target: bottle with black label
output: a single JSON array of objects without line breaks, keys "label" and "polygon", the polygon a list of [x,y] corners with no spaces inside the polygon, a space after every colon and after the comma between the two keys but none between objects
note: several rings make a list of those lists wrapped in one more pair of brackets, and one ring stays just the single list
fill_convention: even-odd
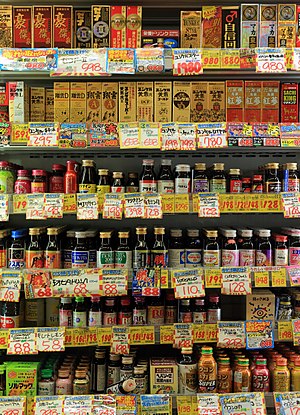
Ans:
[{"label": "bottle with black label", "polygon": [[184,268],[185,266],[185,252],[182,235],[182,230],[180,229],[171,229],[170,232],[169,254],[169,267],[172,268]]},{"label": "bottle with black label", "polygon": [[157,183],[156,176],[154,170],[154,160],[150,159],[146,159],[144,160],[143,161],[143,169],[142,173],[140,177],[139,187],[139,191],[142,193],[152,192],[157,192]]},{"label": "bottle with black label", "polygon": [[187,232],[187,240],[185,252],[185,267],[188,268],[194,268],[202,265],[202,243],[200,239],[200,233],[198,229],[188,229]]},{"label": "bottle with black label", "polygon": [[158,193],[163,194],[173,194],[174,192],[174,176],[171,169],[171,160],[169,159],[163,159],[161,162],[161,166],[160,171],[158,177]]},{"label": "bottle with black label", "polygon": [[86,233],[85,231],[79,231],[74,233],[77,241],[74,249],[72,252],[72,268],[88,268],[89,266],[89,251],[87,242]]},{"label": "bottle with black label", "polygon": [[97,268],[114,268],[114,252],[112,248],[111,239],[111,231],[103,231],[105,232],[100,232],[100,246],[97,253]]},{"label": "bottle with black label", "polygon": [[96,183],[97,181],[96,171],[95,168],[95,164],[93,160],[83,160],[82,163],[82,168],[79,183],[79,193],[96,193],[97,187]]},{"label": "bottle with black label", "polygon": [[204,163],[195,163],[194,171],[193,186],[193,193],[198,193],[209,192],[209,181],[208,176],[206,170],[206,164]]},{"label": "bottle with black label", "polygon": [[168,267],[168,250],[165,243],[164,238],[165,232],[165,228],[161,227],[155,227],[154,230],[155,241],[153,247],[151,251],[151,267],[155,267],[162,268]]},{"label": "bottle with black label", "polygon": [[109,355],[109,359],[107,369],[107,387],[108,387],[116,383],[120,382],[120,365],[121,367],[120,355],[119,355],[111,353]]},{"label": "bottle with black label", "polygon": [[265,165],[265,193],[280,193],[281,191],[281,181],[279,177],[279,163],[269,163]]},{"label": "bottle with black label", "polygon": [[129,172],[128,175],[128,179],[126,185],[126,193],[134,193],[139,192],[139,186],[138,173],[134,172]]},{"label": "bottle with black label", "polygon": [[129,245],[129,231],[120,231],[119,233],[118,231],[119,242],[118,246],[115,251],[115,268],[122,268],[131,269],[132,267],[132,250]]},{"label": "bottle with black label", "polygon": [[89,263],[88,267],[92,269],[97,267],[97,253],[96,240],[97,230],[87,230],[85,232],[87,240],[87,244],[89,252]]},{"label": "bottle with black label", "polygon": [[145,227],[137,227],[136,230],[137,241],[135,247],[133,251],[133,269],[136,270],[143,268],[148,268],[150,265],[150,250],[148,247],[147,240],[146,242],[147,228]]}]

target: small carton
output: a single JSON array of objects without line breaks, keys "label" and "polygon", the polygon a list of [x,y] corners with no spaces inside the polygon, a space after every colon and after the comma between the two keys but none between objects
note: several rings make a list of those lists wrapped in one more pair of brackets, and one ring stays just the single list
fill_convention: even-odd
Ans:
[{"label": "small carton", "polygon": [[30,90],[30,121],[33,122],[41,122],[45,121],[45,88],[41,87],[31,87]]},{"label": "small carton", "polygon": [[141,37],[142,15],[142,6],[127,6],[126,9],[126,48],[141,48]]},{"label": "small carton", "polygon": [[86,110],[87,116],[87,120],[86,118],[87,123],[97,123],[101,122],[102,118],[101,108],[102,98],[102,83],[100,82],[88,82],[87,85],[87,89],[86,91],[87,95]]},{"label": "small carton", "polygon": [[173,122],[190,122],[191,92],[191,87],[189,82],[179,81],[174,81],[173,84]]},{"label": "small carton", "polygon": [[244,118],[244,81],[236,80],[232,81],[226,81],[226,122],[243,122]]},{"label": "small carton", "polygon": [[180,24],[181,29],[180,32],[181,39],[180,40],[180,48],[201,48],[201,11],[181,11]]},{"label": "small carton", "polygon": [[6,362],[6,396],[25,396],[29,397],[37,395],[37,384],[38,378],[39,362]]},{"label": "small carton", "polygon": [[222,6],[222,42],[221,47],[225,49],[234,49],[240,47],[240,6]]},{"label": "small carton", "polygon": [[54,89],[52,88],[46,88],[45,93],[45,103],[46,101],[45,110],[45,121],[48,122],[54,122]]},{"label": "small carton", "polygon": [[205,122],[209,120],[209,110],[208,112],[209,105],[208,100],[209,102],[208,83],[206,82],[191,82],[191,106],[190,121],[196,123],[201,122]]},{"label": "small carton", "polygon": [[31,48],[32,46],[32,6],[21,7],[19,6],[13,6],[13,48]]},{"label": "small carton", "polygon": [[173,395],[178,393],[178,367],[176,359],[170,358],[151,358],[150,363],[150,394],[162,394],[167,393]]},{"label": "small carton", "polygon": [[86,82],[71,82],[70,85],[70,122],[76,123],[85,122],[86,120]]},{"label": "small carton", "polygon": [[260,30],[259,43],[259,47],[263,47],[276,48],[277,46],[277,4],[270,5],[266,4],[260,4]]},{"label": "small carton", "polygon": [[9,112],[9,121],[16,123],[25,123],[29,121],[29,90],[28,86],[22,81],[16,81],[14,82],[9,82],[8,85]]},{"label": "small carton", "polygon": [[241,48],[254,48],[258,47],[259,20],[259,4],[242,4],[241,7]]},{"label": "small carton", "polygon": [[136,82],[119,82],[119,122],[136,122]]},{"label": "small carton", "polygon": [[222,42],[222,6],[202,6],[202,48],[221,48]]},{"label": "small carton", "polygon": [[279,113],[280,91],[280,81],[262,81],[262,121],[266,120],[272,123],[279,123]]},{"label": "small carton", "polygon": [[74,48],[92,48],[92,41],[91,18],[91,11],[85,9],[83,10],[75,10],[74,19],[74,28],[75,26],[74,35]]},{"label": "small carton", "polygon": [[66,122],[70,122],[70,109],[69,105],[70,99],[70,83],[68,82],[54,82],[54,117],[55,121],[61,123]]},{"label": "small carton", "polygon": [[33,48],[48,48],[52,47],[53,37],[52,14],[52,6],[33,6]]},{"label": "small carton", "polygon": [[0,20],[1,24],[0,43],[0,48],[12,48],[13,46],[13,19],[12,6],[1,5],[0,8]]},{"label": "small carton", "polygon": [[155,82],[154,85],[154,122],[168,122],[172,121],[172,82],[167,81],[165,82]]},{"label": "small carton", "polygon": [[118,82],[107,82],[109,83],[104,82],[102,85],[102,122],[118,122],[118,115],[119,91]]},{"label": "small carton", "polygon": [[[92,47],[97,48],[110,47],[110,6],[94,5],[92,8]],[[125,26],[125,20],[124,23]]]},{"label": "small carton", "polygon": [[275,320],[275,296],[270,290],[266,289],[257,290],[253,290],[252,294],[246,296],[246,320]]},{"label": "small carton", "polygon": [[296,38],[296,18],[297,20],[296,11],[296,4],[279,4],[278,7],[278,47],[283,48],[292,48],[295,46]]},{"label": "small carton", "polygon": [[145,122],[152,122],[153,120],[154,99],[153,86],[153,82],[137,82],[137,119],[136,121],[140,122],[144,121]]},{"label": "small carton", "polygon": [[72,43],[73,29],[73,6],[53,6],[53,47],[62,48],[72,48],[73,42]]},{"label": "small carton", "polygon": [[214,122],[226,122],[225,99],[225,82],[208,82],[208,117],[209,121]]},{"label": "small carton", "polygon": [[126,6],[111,6],[110,23],[110,42],[109,46],[112,48],[126,48]]},{"label": "small carton", "polygon": [[262,122],[261,116],[262,114],[262,81],[245,81],[245,106],[244,121],[250,123]]},{"label": "small carton", "polygon": [[291,123],[299,121],[299,104],[298,87],[298,83],[281,83],[281,123]]}]

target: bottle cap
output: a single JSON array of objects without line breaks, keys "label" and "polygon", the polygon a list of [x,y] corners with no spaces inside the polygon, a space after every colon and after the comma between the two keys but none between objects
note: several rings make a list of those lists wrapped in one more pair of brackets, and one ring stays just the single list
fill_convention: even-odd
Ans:
[{"label": "bottle cap", "polygon": [[257,358],[256,361],[256,365],[265,365],[267,364],[267,360],[263,358]]},{"label": "bottle cap", "polygon": [[75,230],[68,230],[66,233],[66,237],[69,238],[74,238],[75,236]]},{"label": "bottle cap", "polygon": [[121,238],[128,238],[130,233],[129,231],[119,231],[118,233],[118,237]]},{"label": "bottle cap", "polygon": [[94,167],[95,164],[93,160],[82,160],[82,166],[87,167]]},{"label": "bottle cap", "polygon": [[60,164],[53,164],[52,166],[52,170],[55,171],[65,171],[65,166]]},{"label": "bottle cap", "polygon": [[298,166],[297,167],[297,163],[286,163],[283,167],[288,170],[297,170]]},{"label": "bottle cap", "polygon": [[249,359],[245,358],[243,358],[239,357],[238,362],[239,365],[245,366],[249,366]]},{"label": "bottle cap", "polygon": [[145,372],[143,367],[134,367],[134,369],[133,373],[137,375],[144,375],[144,371]]},{"label": "bottle cap", "polygon": [[200,232],[199,231],[198,229],[187,229],[187,233],[188,237],[199,237]]},{"label": "bottle cap", "polygon": [[282,357],[278,357],[280,358],[277,358],[276,363],[278,366],[286,366],[287,364],[287,359]]},{"label": "bottle cap", "polygon": [[213,354],[213,350],[212,347],[208,347],[204,346],[203,348],[202,346],[201,353],[207,355],[211,355]]},{"label": "bottle cap", "polygon": [[133,357],[131,356],[122,356],[122,364],[127,364],[125,365],[129,364],[129,365],[133,363]]},{"label": "bottle cap", "polygon": [[213,170],[219,170],[223,171],[224,169],[224,163],[216,163],[214,164],[213,165]]},{"label": "bottle cap", "polygon": [[60,300],[62,304],[71,304],[72,302],[72,298],[61,298]]},{"label": "bottle cap", "polygon": [[194,169],[198,171],[201,170],[201,171],[205,171],[206,169],[206,164],[204,163],[195,163]]},{"label": "bottle cap", "polygon": [[105,305],[108,306],[114,306],[115,304],[115,299],[113,298],[106,298],[105,301]]},{"label": "bottle cap", "polygon": [[152,159],[144,159],[143,161],[143,165],[154,165],[154,160]]},{"label": "bottle cap", "polygon": [[253,175],[253,181],[262,181],[262,175]]},{"label": "bottle cap", "polygon": [[204,305],[205,304],[205,300],[203,299],[198,298],[195,300],[195,304],[198,305]]},{"label": "bottle cap", "polygon": [[105,175],[105,176],[109,174],[109,170],[107,169],[98,169],[98,175]]},{"label": "bottle cap", "polygon": [[288,237],[286,235],[282,235],[276,234],[274,236],[275,241],[278,242],[286,242],[288,241]]},{"label": "bottle cap", "polygon": [[182,230],[180,229],[170,229],[170,233],[171,237],[182,237]]},{"label": "bottle cap", "polygon": [[251,229],[238,229],[238,234],[243,237],[247,237],[251,238],[253,235],[253,230]]},{"label": "bottle cap", "polygon": [[258,232],[258,236],[263,237],[270,237],[271,235],[271,230],[267,229],[260,229]]},{"label": "bottle cap", "polygon": [[177,166],[176,164],[175,170],[178,172],[190,172],[191,168],[190,165],[184,164],[178,164]]},{"label": "bottle cap", "polygon": [[209,302],[218,303],[219,301],[219,297],[217,296],[210,296],[209,298]]},{"label": "bottle cap", "polygon": [[86,371],[84,370],[76,370],[75,372],[75,376],[76,378],[80,378],[81,379],[86,378]]},{"label": "bottle cap", "polygon": [[23,177],[29,177],[31,175],[29,170],[18,170],[17,173],[18,176]]},{"label": "bottle cap", "polygon": [[190,299],[184,299],[180,300],[182,305],[189,306],[190,304]]},{"label": "bottle cap", "polygon": [[76,231],[75,233],[75,237],[78,238],[86,238],[87,236],[85,231]]},{"label": "bottle cap", "polygon": [[116,178],[114,179],[118,178],[121,179],[119,178],[123,178],[123,172],[113,172],[113,178]]},{"label": "bottle cap", "polygon": [[83,303],[84,301],[84,297],[75,297],[75,301],[78,302]]},{"label": "bottle cap", "polygon": [[279,163],[267,163],[265,167],[265,168],[270,169],[279,169]]},{"label": "bottle cap", "polygon": [[110,238],[111,236],[111,232],[105,231],[104,232],[100,232],[100,238]]},{"label": "bottle cap", "polygon": [[100,300],[100,296],[98,295],[91,295],[91,301],[94,302],[99,302]]},{"label": "bottle cap", "polygon": [[39,229],[40,228],[29,228],[29,235],[38,235],[40,234]]},{"label": "bottle cap", "polygon": [[47,234],[48,236],[53,235],[58,235],[59,233],[58,229],[56,228],[48,228],[47,230]]},{"label": "bottle cap", "polygon": [[119,361],[120,359],[120,355],[112,353],[110,353],[109,356],[109,360],[114,361]]},{"label": "bottle cap", "polygon": [[249,177],[245,177],[243,178],[242,179],[242,184],[250,184],[251,182],[251,178]]},{"label": "bottle cap", "polygon": [[206,236],[210,238],[217,238],[218,236],[218,231],[216,230],[206,230]]},{"label": "bottle cap", "polygon": [[162,159],[161,161],[161,165],[164,166],[171,166],[172,162],[172,160],[168,159]]},{"label": "bottle cap", "polygon": [[154,230],[154,234],[161,234],[161,235],[165,234],[165,228],[163,227],[155,227]]},{"label": "bottle cap", "polygon": [[122,297],[121,300],[121,304],[122,306],[126,306],[130,305],[131,300],[130,299],[129,297]]},{"label": "bottle cap", "polygon": [[147,228],[145,227],[137,227],[136,230],[136,234],[139,235],[146,235],[147,233]]},{"label": "bottle cap", "polygon": [[21,229],[17,230],[12,230],[11,233],[11,237],[14,238],[21,238],[27,236],[27,229]]},{"label": "bottle cap", "polygon": [[133,391],[136,387],[136,383],[134,379],[130,378],[131,379],[128,379],[124,381],[122,386],[125,392],[129,393],[129,392]]},{"label": "bottle cap", "polygon": [[106,354],[105,350],[103,351],[97,351],[96,349],[95,356],[95,357],[99,359],[104,358],[105,358]]},{"label": "bottle cap", "polygon": [[229,175],[240,175],[240,169],[230,169],[229,171]]},{"label": "bottle cap", "polygon": [[181,353],[184,354],[189,355],[193,354],[193,348],[191,347],[184,347],[181,349]]},{"label": "bottle cap", "polygon": [[69,372],[70,374],[69,370],[63,369],[62,370],[58,370],[58,377],[63,378],[68,378],[69,376]]},{"label": "bottle cap", "polygon": [[220,357],[219,362],[219,364],[223,364],[227,365],[230,364],[230,360],[229,357],[222,357],[224,356]]},{"label": "bottle cap", "polygon": [[50,369],[43,369],[42,368],[41,373],[42,378],[51,378],[53,373],[54,372]]},{"label": "bottle cap", "polygon": [[47,175],[46,171],[42,170],[37,169],[39,170],[34,169],[33,171],[32,169],[32,175],[35,176],[45,176]]}]

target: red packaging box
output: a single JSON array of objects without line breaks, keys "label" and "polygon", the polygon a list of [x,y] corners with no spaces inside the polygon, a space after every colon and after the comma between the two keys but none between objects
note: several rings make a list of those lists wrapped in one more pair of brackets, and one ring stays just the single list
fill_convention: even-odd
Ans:
[{"label": "red packaging box", "polygon": [[110,25],[110,48],[126,48],[126,6],[111,6]]},{"label": "red packaging box", "polygon": [[14,6],[13,9],[13,42],[14,48],[32,48],[32,7],[28,6],[24,7]]},{"label": "red packaging box", "polygon": [[297,5],[296,8],[296,46],[297,48],[300,47],[300,5]]},{"label": "red packaging box", "polygon": [[262,81],[245,81],[245,106],[244,121],[250,123],[261,122],[262,97]]},{"label": "red packaging box", "polygon": [[52,47],[52,6],[33,6],[33,48],[47,48]]},{"label": "red packaging box", "polygon": [[280,86],[280,81],[263,81],[262,84],[262,122],[279,123],[279,108]]},{"label": "red packaging box", "polygon": [[202,6],[202,48],[222,48],[222,6]]},{"label": "red packaging box", "polygon": [[72,48],[72,43],[73,21],[73,6],[53,6],[53,47],[64,48]]},{"label": "red packaging box", "polygon": [[226,122],[244,122],[244,81],[237,80],[235,81],[226,81]]},{"label": "red packaging box", "polygon": [[141,48],[141,37],[142,15],[142,6],[127,6],[126,9],[126,48]]},{"label": "red packaging box", "polygon": [[281,123],[291,123],[299,121],[298,88],[298,84],[294,83],[281,83]]}]

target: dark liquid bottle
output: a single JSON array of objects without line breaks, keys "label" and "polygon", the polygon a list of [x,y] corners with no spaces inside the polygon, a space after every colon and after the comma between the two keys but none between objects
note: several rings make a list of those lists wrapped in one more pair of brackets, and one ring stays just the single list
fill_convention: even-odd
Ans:
[{"label": "dark liquid bottle", "polygon": [[111,189],[110,184],[109,171],[106,169],[99,169],[98,172],[99,178],[97,188],[97,193],[105,194],[106,193],[110,193]]},{"label": "dark liquid bottle", "polygon": [[224,172],[224,164],[222,163],[215,163],[213,166],[213,170],[211,175],[210,184],[210,192],[219,193],[226,193],[226,176]]},{"label": "dark liquid bottle", "polygon": [[137,241],[133,252],[133,266],[134,270],[137,270],[143,268],[148,268],[150,265],[150,252],[146,239],[147,232],[147,228],[143,227],[137,227],[136,230]]},{"label": "dark liquid bottle", "polygon": [[185,267],[188,268],[194,268],[202,265],[202,243],[199,236],[200,233],[198,229],[188,229],[187,232],[188,239],[187,240],[185,252]]},{"label": "dark liquid bottle", "polygon": [[124,193],[125,191],[125,185],[124,176],[122,172],[113,172],[113,180],[111,188],[111,192],[114,193]]},{"label": "dark liquid bottle", "polygon": [[20,327],[20,314],[19,303],[13,302],[3,302],[1,307],[0,324],[1,328],[16,328]]},{"label": "dark liquid bottle", "polygon": [[61,250],[59,245],[58,236],[59,232],[57,228],[48,228],[47,230],[47,234],[49,237],[48,243],[46,247],[45,254],[45,268],[52,269],[58,269],[62,268],[61,254]]},{"label": "dark liquid bottle", "polygon": [[195,166],[194,170],[193,187],[193,193],[196,193],[209,192],[209,183],[208,176],[206,172],[206,164],[204,163],[196,163]]},{"label": "dark liquid bottle", "polygon": [[83,160],[82,163],[82,171],[80,176],[79,187],[79,193],[96,193],[97,188],[96,184],[97,180],[96,174],[95,165],[93,160]]},{"label": "dark liquid bottle", "polygon": [[73,312],[73,327],[77,327],[78,328],[87,326],[87,309],[84,302],[84,298],[82,297],[76,297],[75,300],[75,304]]},{"label": "dark liquid bottle", "polygon": [[192,310],[191,301],[190,299],[182,299],[184,300],[180,300],[179,315],[179,322],[186,323],[192,323],[193,319],[193,314]]},{"label": "dark liquid bottle", "polygon": [[230,229],[221,229],[221,233],[223,237],[223,240],[221,258],[222,266],[238,266],[239,264],[239,254],[238,247],[236,241],[236,230]]},{"label": "dark liquid bottle", "polygon": [[174,176],[171,169],[171,160],[167,159],[165,159],[161,161],[161,166],[160,171],[158,177],[158,193],[163,194],[170,194],[174,193]]},{"label": "dark liquid bottle", "polygon": [[76,245],[75,231],[74,230],[70,230],[66,232],[66,239],[64,243],[63,254],[63,267],[68,269],[73,267],[72,266],[72,252],[74,249]]},{"label": "dark liquid bottle", "polygon": [[114,268],[114,252],[111,245],[111,233],[110,231],[106,231],[104,232],[100,232],[100,240],[101,238],[100,246],[97,253],[97,267],[100,268]]},{"label": "dark liquid bottle", "polygon": [[164,240],[165,228],[161,227],[155,227],[154,229],[155,241],[153,247],[151,251],[151,267],[156,267],[163,268],[168,267],[168,250],[167,248]]},{"label": "dark liquid bottle", "polygon": [[170,232],[169,254],[169,267],[172,268],[183,268],[185,265],[185,252],[181,229],[171,229]]},{"label": "dark liquid bottle", "polygon": [[150,192],[157,192],[157,182],[156,177],[154,171],[154,160],[146,159],[147,160],[143,160],[143,170],[140,178],[139,187],[139,191],[143,193]]},{"label": "dark liquid bottle", "polygon": [[281,191],[281,182],[278,173],[279,167],[279,163],[268,163],[265,167],[265,193],[280,193]]},{"label": "dark liquid bottle", "polygon": [[218,231],[214,230],[205,230],[205,233],[206,239],[204,243],[203,258],[203,266],[206,267],[220,267],[221,262],[220,253],[220,248],[219,244],[217,240],[218,236]]},{"label": "dark liquid bottle", "polygon": [[256,266],[272,266],[273,264],[273,260],[272,245],[269,239],[271,235],[271,231],[267,229],[259,229],[258,231],[258,235],[256,253]]},{"label": "dark liquid bottle", "polygon": [[77,241],[75,247],[72,252],[72,268],[88,268],[89,266],[89,251],[87,242],[86,233],[85,231],[78,231],[80,232],[75,232],[75,236]]},{"label": "dark liquid bottle", "polygon": [[147,324],[147,309],[145,299],[145,297],[134,297],[133,316],[133,325],[143,325]]},{"label": "dark liquid bottle", "polygon": [[129,172],[128,175],[128,179],[126,185],[126,192],[129,193],[135,193],[139,191],[139,186],[138,173],[133,172]]},{"label": "dark liquid bottle", "polygon": [[44,252],[41,245],[40,233],[39,228],[30,228],[29,231],[30,241],[27,248],[26,249],[26,267],[27,269],[34,268],[43,268],[44,266]]},{"label": "dark liquid bottle", "polygon": [[27,229],[21,229],[19,230],[13,230],[11,233],[11,240],[8,245],[8,261],[7,265],[9,269],[20,269],[25,268],[26,263],[25,258],[25,238],[27,235]]},{"label": "dark liquid bottle", "polygon": [[255,266],[255,252],[253,240],[252,241],[253,231],[250,229],[239,229],[238,232],[239,238],[238,242],[239,252],[239,262],[240,266]]}]

